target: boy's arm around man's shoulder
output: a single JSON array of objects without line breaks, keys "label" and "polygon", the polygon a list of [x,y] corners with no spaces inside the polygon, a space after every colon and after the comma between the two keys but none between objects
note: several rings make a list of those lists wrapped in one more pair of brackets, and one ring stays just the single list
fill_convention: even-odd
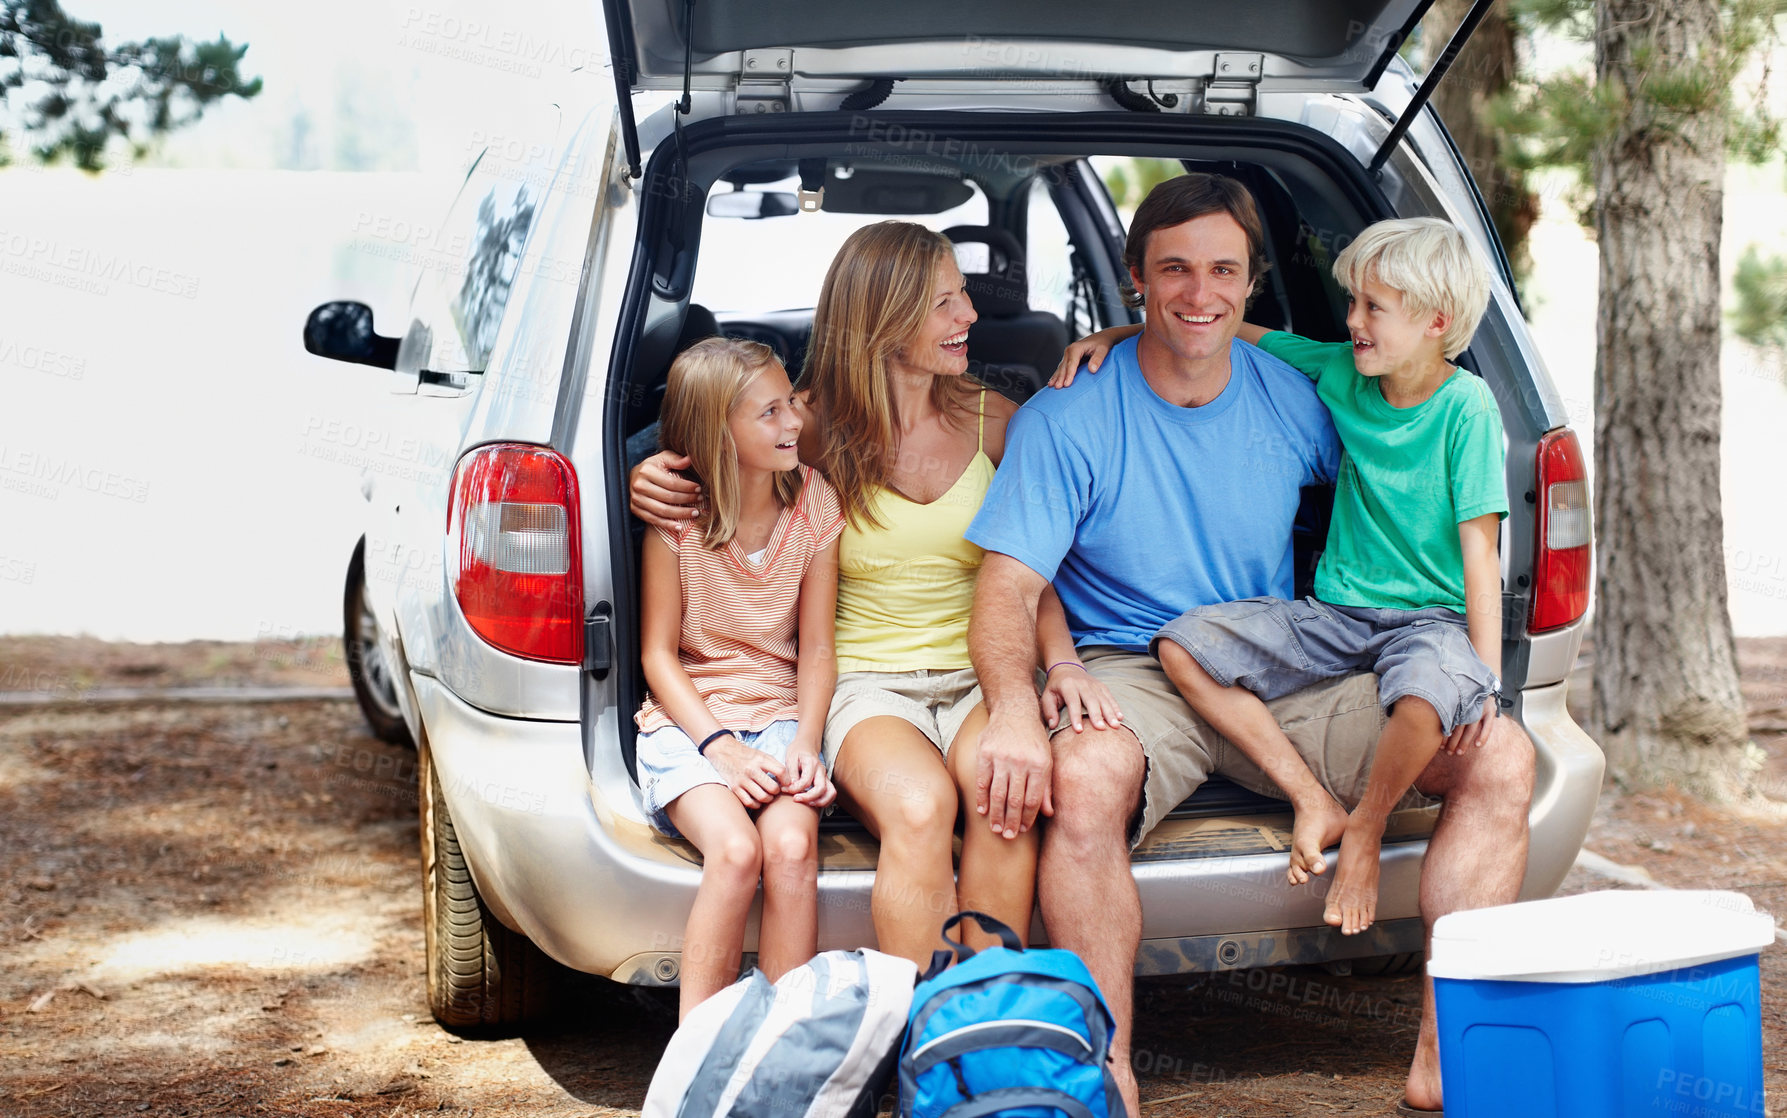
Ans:
[{"label": "boy's arm around man's shoulder", "polygon": [[1271,356],[1295,369],[1318,385],[1326,375],[1342,368],[1352,372],[1351,342],[1324,342],[1286,331],[1270,330],[1245,323],[1238,335]]}]

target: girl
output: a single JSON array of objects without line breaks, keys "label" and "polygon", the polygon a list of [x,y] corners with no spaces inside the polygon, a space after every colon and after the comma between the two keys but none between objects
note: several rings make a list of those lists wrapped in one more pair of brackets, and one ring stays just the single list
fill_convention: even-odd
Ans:
[{"label": "girl", "polygon": [[817,815],[836,795],[821,760],[822,735],[836,677],[833,641],[839,537],[844,522],[836,494],[820,475],[798,461],[801,426],[788,377],[768,346],[736,339],[708,338],[679,355],[670,370],[660,433],[663,448],[686,457],[709,498],[697,517],[647,534],[643,554],[642,660],[650,695],[637,715],[636,767],[647,810],[660,832],[686,836],[703,854],[703,875],[685,932],[679,1001],[682,1016],[737,977],[747,917],[761,876],[764,891],[758,965],[772,981],[816,952]]}]

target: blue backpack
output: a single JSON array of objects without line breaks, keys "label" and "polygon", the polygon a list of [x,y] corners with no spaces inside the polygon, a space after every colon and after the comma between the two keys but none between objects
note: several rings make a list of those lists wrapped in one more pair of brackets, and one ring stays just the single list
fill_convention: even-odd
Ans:
[{"label": "blue backpack", "polygon": [[[900,1118],[980,1118],[993,1115],[1022,1118],[1124,1118],[1126,1112],[1107,1065],[1114,1024],[1108,1007],[1084,963],[1072,952],[1060,949],[1027,951],[1011,928],[984,914],[964,910],[943,924],[945,950],[935,953],[931,967],[914,992],[905,1046],[900,1061]],[[948,936],[965,919],[974,919],[986,933],[998,935],[1005,946],[977,952]]]}]

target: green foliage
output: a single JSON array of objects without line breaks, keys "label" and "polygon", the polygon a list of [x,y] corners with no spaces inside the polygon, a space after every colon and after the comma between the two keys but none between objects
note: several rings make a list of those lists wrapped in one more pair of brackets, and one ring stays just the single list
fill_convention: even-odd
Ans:
[{"label": "green foliage", "polygon": [[62,11],[59,0],[0,0],[0,166],[8,160],[9,133],[21,134],[37,159],[48,164],[66,157],[85,171],[102,169],[110,145],[118,139],[140,156],[152,140],[198,120],[207,107],[226,97],[253,98],[263,89],[260,77],[244,80],[239,66],[248,47],[238,47],[221,35],[213,42],[193,43],[178,35],[105,47],[100,24],[72,19]]},{"label": "green foliage", "polygon": [[1625,109],[1623,100],[1584,74],[1567,74],[1539,83],[1521,84],[1489,104],[1485,110],[1490,127],[1517,140],[1506,149],[1505,160],[1521,171],[1557,166],[1586,168],[1601,137],[1610,134]]},{"label": "green foliage", "polygon": [[1730,316],[1733,328],[1739,337],[1753,344],[1787,347],[1787,258],[1775,255],[1763,256],[1755,244],[1748,246],[1738,264],[1733,282],[1737,303]]},{"label": "green foliage", "polygon": [[1183,166],[1176,160],[1144,157],[1126,159],[1110,169],[1105,176],[1106,186],[1116,206],[1127,209],[1138,205],[1156,185],[1185,172]]},{"label": "green foliage", "polygon": [[[1787,0],[1723,0],[1723,29],[1718,50],[1708,57],[1672,67],[1657,63],[1653,45],[1643,42],[1632,51],[1632,69],[1643,75],[1634,89],[1615,88],[1597,83],[1591,73],[1567,73],[1541,81],[1520,81],[1489,107],[1490,123],[1514,140],[1506,148],[1510,164],[1522,169],[1549,166],[1573,169],[1586,181],[1594,154],[1633,113],[1641,113],[1650,127],[1672,128],[1689,116],[1712,111],[1727,113],[1727,148],[1732,157],[1751,162],[1765,162],[1781,149],[1782,125],[1754,97],[1753,104],[1739,105],[1733,95],[1733,86],[1754,55],[1780,41],[1775,19],[1787,10]],[[1595,0],[1512,0],[1511,9],[1518,23],[1528,31],[1545,30],[1587,42],[1595,35]]]},{"label": "green foliage", "polygon": [[1594,0],[1510,0],[1509,7],[1511,14],[1520,25],[1529,29],[1542,28],[1585,41],[1592,35],[1594,26]]}]

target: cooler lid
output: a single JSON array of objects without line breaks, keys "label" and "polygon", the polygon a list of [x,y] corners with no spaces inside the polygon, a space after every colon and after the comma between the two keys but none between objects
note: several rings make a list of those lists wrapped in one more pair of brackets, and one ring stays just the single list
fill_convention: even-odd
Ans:
[{"label": "cooler lid", "polygon": [[1452,913],[1437,920],[1427,970],[1434,978],[1565,983],[1592,983],[1670,971],[1756,953],[1776,941],[1774,918],[1756,911],[1747,895],[1726,891],[1602,891],[1600,892]]}]

